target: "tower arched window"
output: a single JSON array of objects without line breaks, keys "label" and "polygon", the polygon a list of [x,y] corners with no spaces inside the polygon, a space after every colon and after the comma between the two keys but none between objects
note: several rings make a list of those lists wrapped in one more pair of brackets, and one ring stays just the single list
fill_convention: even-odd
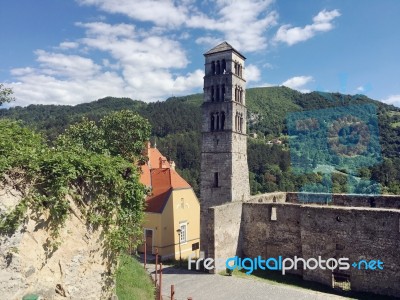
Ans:
[{"label": "tower arched window", "polygon": [[225,85],[222,85],[221,94],[221,101],[225,101]]},{"label": "tower arched window", "polygon": [[224,130],[225,122],[225,113],[223,112],[221,112],[221,130]]},{"label": "tower arched window", "polygon": [[243,115],[241,112],[240,117],[240,132],[243,132]]},{"label": "tower arched window", "polygon": [[220,100],[220,93],[219,88],[220,90],[219,85],[217,85],[215,90],[216,96],[215,98],[217,102]]},{"label": "tower arched window", "polygon": [[220,116],[218,112],[216,114],[216,130],[218,131],[220,128]]},{"label": "tower arched window", "polygon": [[211,100],[213,103],[215,99],[215,95],[214,86],[211,86]]},{"label": "tower arched window", "polygon": [[242,102],[243,104],[243,89],[240,89],[240,100],[239,98],[241,104]]},{"label": "tower arched window", "polygon": [[215,127],[214,126],[215,119],[214,121],[214,113],[211,113],[210,120],[210,130],[213,131],[214,131]]},{"label": "tower arched window", "polygon": [[218,59],[216,66],[216,73],[218,76],[221,72],[221,69],[220,62]]},{"label": "tower arched window", "polygon": [[225,74],[226,72],[226,61],[224,58],[222,61],[222,73]]},{"label": "tower arched window", "polygon": [[235,101],[237,101],[237,95],[238,91],[237,87],[235,87]]},{"label": "tower arched window", "polygon": [[212,75],[215,75],[215,61],[212,61],[211,66],[211,71]]}]

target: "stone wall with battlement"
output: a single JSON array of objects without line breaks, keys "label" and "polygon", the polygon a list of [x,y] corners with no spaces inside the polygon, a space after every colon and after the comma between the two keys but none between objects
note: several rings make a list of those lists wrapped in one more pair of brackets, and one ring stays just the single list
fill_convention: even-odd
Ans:
[{"label": "stone wall with battlement", "polygon": [[[301,257],[305,259],[322,257],[322,259],[348,257],[350,264],[361,259],[378,259],[384,262],[384,270],[359,270],[352,267],[347,271],[339,271],[349,278],[352,290],[376,293],[384,295],[400,296],[400,208],[400,196],[340,195],[330,195],[332,201],[329,205],[318,203],[299,203],[297,193],[284,193],[280,192],[253,196],[246,202],[231,203],[210,208],[212,212],[212,219],[208,226],[208,230],[212,238],[209,242],[212,249],[210,257],[219,258],[227,258],[237,255],[244,257],[255,257],[260,256],[264,258],[273,257]],[[318,282],[332,287],[333,275],[332,270],[304,270],[300,269],[290,272],[302,275],[304,279]],[[309,194],[309,200],[315,199],[315,194]]]},{"label": "stone wall with battlement", "polygon": [[[391,208],[400,209],[400,195],[372,195],[332,194],[304,194],[306,195],[310,195],[309,199],[312,203],[313,199],[313,195],[317,199],[322,196],[326,198],[328,203],[331,205],[340,206],[346,206],[380,208]],[[292,203],[299,203],[299,193],[286,193],[286,201]]]}]

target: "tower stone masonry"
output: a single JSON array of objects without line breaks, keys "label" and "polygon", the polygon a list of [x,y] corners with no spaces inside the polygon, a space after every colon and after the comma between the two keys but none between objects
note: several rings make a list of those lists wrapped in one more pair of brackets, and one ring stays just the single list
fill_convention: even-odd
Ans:
[{"label": "tower stone masonry", "polygon": [[245,57],[225,41],[217,46],[205,53],[204,100],[202,107],[202,141],[201,164],[201,184],[200,188],[201,204],[201,239],[202,249],[207,255],[208,251],[208,233],[209,213],[208,208],[230,202],[243,201],[248,199],[250,194],[248,166],[247,159],[247,136],[246,131],[247,119],[246,98],[244,72],[244,63]]}]

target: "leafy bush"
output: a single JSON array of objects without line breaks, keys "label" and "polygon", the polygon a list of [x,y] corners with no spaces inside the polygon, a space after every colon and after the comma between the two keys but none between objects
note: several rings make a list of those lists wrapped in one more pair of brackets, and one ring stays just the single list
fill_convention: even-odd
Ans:
[{"label": "leafy bush", "polygon": [[[10,233],[18,227],[28,206],[36,213],[48,212],[48,223],[56,240],[59,230],[63,225],[70,211],[70,201],[75,201],[86,216],[90,225],[94,227],[102,226],[106,233],[109,249],[116,253],[128,248],[131,240],[139,242],[146,189],[139,181],[139,169],[127,158],[138,160],[138,156],[149,137],[150,127],[146,120],[130,113],[119,112],[105,118],[105,124],[109,120],[119,120],[119,122],[111,122],[110,126],[117,133],[119,125],[121,130],[129,130],[123,126],[129,125],[129,129],[133,137],[129,140],[128,131],[118,137],[116,134],[112,135],[114,142],[110,144],[102,140],[95,127],[84,119],[81,124],[71,128],[61,137],[56,147],[47,146],[40,135],[16,122],[8,120],[0,120],[0,177],[23,178],[24,184],[29,188],[24,198],[14,210],[6,215],[0,216],[0,232],[5,233]],[[118,145],[124,144],[118,138],[128,145],[119,152]]]}]

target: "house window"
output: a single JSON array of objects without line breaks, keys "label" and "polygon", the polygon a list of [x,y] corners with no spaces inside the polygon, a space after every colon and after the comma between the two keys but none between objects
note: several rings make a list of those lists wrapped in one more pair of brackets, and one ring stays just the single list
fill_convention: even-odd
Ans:
[{"label": "house window", "polygon": [[187,223],[181,223],[180,226],[180,243],[186,243],[187,241]]},{"label": "house window", "polygon": [[277,221],[277,212],[276,207],[272,207],[271,212],[271,221]]}]

